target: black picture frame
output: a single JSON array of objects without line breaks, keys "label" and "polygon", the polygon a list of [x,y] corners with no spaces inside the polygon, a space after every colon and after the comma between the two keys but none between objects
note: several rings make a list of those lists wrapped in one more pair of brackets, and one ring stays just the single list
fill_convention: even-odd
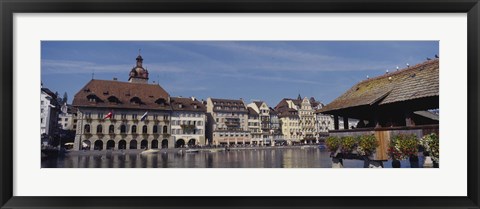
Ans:
[{"label": "black picture frame", "polygon": [[[0,59],[1,67],[0,115],[1,119],[0,168],[0,208],[188,208],[344,208],[479,208],[479,138],[478,118],[479,84],[479,20],[480,6],[478,0],[412,0],[408,1],[392,0],[297,0],[259,0],[255,1],[241,0],[222,1],[218,0],[145,0],[141,1],[129,0],[92,0],[88,1],[72,0],[0,0],[1,18],[1,52]],[[464,197],[310,197],[214,197],[207,195],[199,197],[25,197],[13,196],[13,153],[12,149],[13,141],[13,108],[13,14],[18,13],[155,13],[159,12],[172,13],[208,12],[219,13],[255,13],[259,12],[274,13],[385,13],[468,13],[468,122],[468,195]],[[417,189],[425,189],[419,185]]]}]

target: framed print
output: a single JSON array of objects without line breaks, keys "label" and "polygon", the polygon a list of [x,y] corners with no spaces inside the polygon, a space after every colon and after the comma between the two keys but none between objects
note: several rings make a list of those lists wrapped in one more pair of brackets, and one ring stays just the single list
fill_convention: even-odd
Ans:
[{"label": "framed print", "polygon": [[415,1],[409,2],[343,1],[335,2],[319,1],[301,2],[285,1],[200,1],[93,1],[89,2],[43,1],[2,1],[1,62],[2,66],[1,103],[1,208],[109,208],[113,207],[184,208],[227,207],[236,208],[355,208],[386,207],[409,208],[478,208],[478,59],[478,1]]}]

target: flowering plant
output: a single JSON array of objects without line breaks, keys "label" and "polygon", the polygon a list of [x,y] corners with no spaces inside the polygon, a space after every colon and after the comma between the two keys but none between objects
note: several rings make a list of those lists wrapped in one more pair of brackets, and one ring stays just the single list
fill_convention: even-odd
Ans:
[{"label": "flowering plant", "polygon": [[351,153],[357,145],[357,141],[355,137],[351,136],[345,136],[341,138],[341,149],[343,153]]},{"label": "flowering plant", "polygon": [[340,139],[337,137],[333,136],[329,136],[325,141],[325,144],[330,151],[332,152],[336,152],[340,146]]},{"label": "flowering plant", "polygon": [[418,153],[418,146],[419,142],[414,134],[410,135],[400,134],[392,137],[390,141],[390,145],[388,151],[392,159],[401,160],[407,159],[409,157]]},{"label": "flowering plant", "polygon": [[364,155],[368,156],[374,153],[379,144],[377,141],[376,137],[373,135],[361,135],[363,136],[359,136],[358,143],[357,151],[360,155]]},{"label": "flowering plant", "polygon": [[439,138],[435,133],[431,133],[431,134],[426,135],[421,138],[420,143],[424,148],[424,150],[428,152],[433,161],[437,162],[438,164],[439,160]]}]

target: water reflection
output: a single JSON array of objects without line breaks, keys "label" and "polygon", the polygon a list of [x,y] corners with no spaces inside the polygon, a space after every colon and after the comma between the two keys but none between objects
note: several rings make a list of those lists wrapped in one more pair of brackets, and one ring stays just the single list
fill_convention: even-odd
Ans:
[{"label": "water reflection", "polygon": [[[42,160],[42,168],[332,168],[331,159],[328,152],[313,148],[309,149],[304,149],[292,148],[290,149],[268,149],[246,150],[236,150],[217,152],[202,151],[198,153],[180,153],[171,150],[167,152],[165,150],[155,153],[146,154],[117,152],[91,153],[71,153],[63,157]],[[355,160],[344,160],[345,167],[355,168],[359,168],[363,167],[363,161]],[[402,167],[409,167],[408,161],[402,161]],[[391,167],[391,162],[385,162],[384,167]]]}]

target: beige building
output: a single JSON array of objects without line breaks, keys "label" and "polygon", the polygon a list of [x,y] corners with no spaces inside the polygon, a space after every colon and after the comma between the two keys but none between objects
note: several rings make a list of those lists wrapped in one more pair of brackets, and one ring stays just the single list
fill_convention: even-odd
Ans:
[{"label": "beige building", "polygon": [[170,124],[170,119],[172,111],[170,104],[170,96],[159,84],[148,84],[148,71],[142,67],[143,59],[140,55],[137,58],[137,64],[130,72],[129,82],[124,82],[115,80],[91,80],[81,89],[75,94],[72,105],[77,109],[76,135],[74,145],[74,150],[87,149],[91,150],[120,149],[145,149],[165,147],[174,147],[174,139],[171,135]]},{"label": "beige building", "polygon": [[271,146],[275,146],[273,134],[276,131],[272,129],[271,115],[270,112],[271,112],[270,108],[265,102],[261,101],[256,101],[249,104],[248,103],[248,107],[253,109],[259,116],[260,127],[261,131],[261,136],[263,144],[264,145]]},{"label": "beige building", "polygon": [[248,111],[248,129],[250,133],[251,139],[250,141],[252,145],[263,145],[264,143],[263,144],[262,132],[261,127],[259,114],[251,107],[247,107]]},{"label": "beige building", "polygon": [[315,111],[321,104],[312,97],[309,99],[306,97],[302,99],[300,94],[297,99],[291,99],[285,98],[280,101],[275,108],[275,110],[278,114],[279,120],[280,120],[282,133],[285,138],[289,144],[302,143],[314,143],[318,142],[318,138],[319,136],[317,128],[317,123],[316,118]]},{"label": "beige building", "polygon": [[217,145],[227,146],[239,144],[250,144],[250,134],[248,128],[248,111],[243,101],[242,100],[222,99],[208,98],[206,102],[207,114],[207,119],[208,123],[207,128],[207,137],[210,144]]},{"label": "beige building", "polygon": [[171,99],[171,105],[173,110],[171,118],[171,132],[175,143],[175,147],[183,147],[202,146],[206,144],[205,139],[206,114],[206,109],[204,104],[200,101],[193,97],[189,98],[173,97]]}]

